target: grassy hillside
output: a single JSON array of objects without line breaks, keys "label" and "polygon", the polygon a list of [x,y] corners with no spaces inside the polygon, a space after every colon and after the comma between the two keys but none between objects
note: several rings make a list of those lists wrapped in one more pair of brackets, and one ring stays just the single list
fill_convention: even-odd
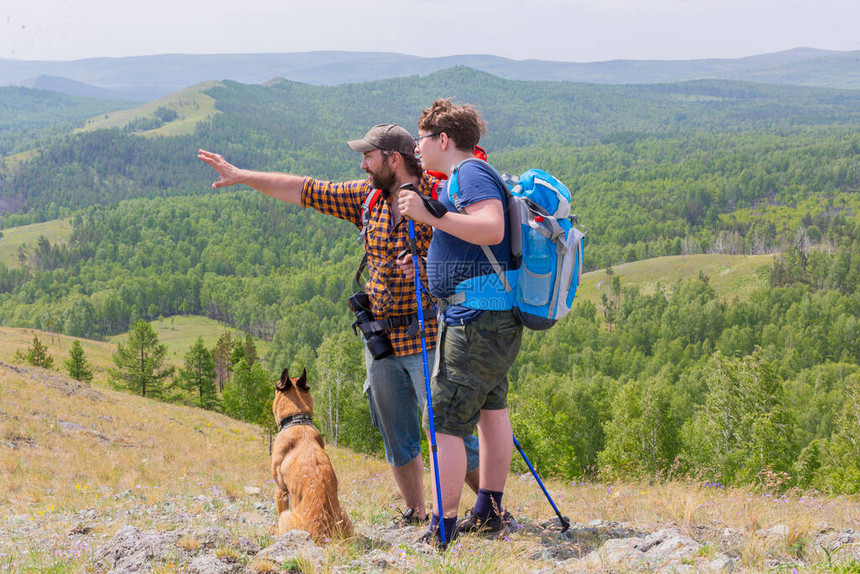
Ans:
[{"label": "grassy hillside", "polygon": [[135,121],[156,118],[155,112],[162,108],[175,111],[177,115],[175,119],[156,128],[135,132],[148,137],[189,135],[193,134],[197,125],[210,120],[217,113],[214,99],[203,92],[221,83],[213,80],[193,86],[134,108],[117,111],[89,119],[80,131],[89,131],[114,128],[124,129],[132,125]]},{"label": "grassy hillside", "polygon": [[[451,551],[441,555],[416,543],[422,529],[393,529],[394,508],[402,505],[384,461],[328,445],[326,449],[338,474],[341,501],[356,525],[356,539],[326,545],[319,559],[294,562],[264,560],[255,552],[276,542],[268,445],[256,428],[211,412],[151,401],[144,398],[83,385],[51,371],[0,364],[0,569],[4,572],[55,572],[106,571],[115,556],[103,550],[122,527],[132,525],[147,533],[148,545],[157,533],[175,533],[165,553],[156,557],[149,553],[144,565],[154,572],[182,572],[203,555],[232,572],[252,573],[294,571],[370,571],[389,563],[395,571],[437,572],[622,571],[634,570],[635,563],[618,562],[622,546],[668,530],[674,533],[668,551],[685,550],[647,570],[665,572],[678,570],[763,572],[785,570],[857,572],[859,555],[855,546],[835,541],[850,538],[860,509],[858,501],[812,495],[779,497],[699,483],[610,484],[545,482],[558,506],[572,521],[572,529],[564,535],[540,526],[554,515],[531,476],[511,477],[505,494],[509,509],[526,527],[500,540],[472,535],[460,539]],[[222,533],[219,542],[206,542],[215,531]],[[473,495],[466,494],[463,507],[473,504]]]},{"label": "grassy hillside", "polygon": [[23,246],[24,254],[31,255],[37,243],[39,237],[43,236],[49,240],[52,245],[61,244],[66,244],[72,232],[71,219],[59,219],[41,223],[21,226],[0,230],[1,235],[0,240],[0,262],[4,263],[8,268],[16,268],[21,266],[19,251]]},{"label": "grassy hillside", "polygon": [[[68,353],[74,340],[80,341],[87,359],[94,368],[95,382],[101,385],[106,385],[108,380],[107,369],[113,367],[112,357],[116,350],[116,343],[127,341],[127,333],[115,336],[104,342],[91,340],[31,329],[4,327],[0,326],[0,361],[11,363],[17,351],[24,353],[31,344],[35,335],[47,348],[48,352],[54,359],[55,368],[65,372],[63,365],[68,359]],[[184,366],[185,355],[198,337],[202,337],[207,348],[212,349],[222,333],[229,330],[235,339],[244,339],[244,334],[223,324],[204,317],[188,316],[177,316],[151,322],[161,344],[166,345],[168,350],[166,356],[168,362],[178,368]],[[259,356],[264,356],[270,346],[266,341],[254,340]]]},{"label": "grassy hillside", "polygon": [[[678,280],[695,278],[701,273],[710,278],[709,283],[719,297],[728,300],[735,298],[742,299],[755,289],[766,286],[767,281],[759,272],[761,268],[768,266],[773,258],[773,254],[752,256],[742,255],[699,254],[693,255],[663,257],[623,264],[613,268],[613,272],[621,278],[622,284],[626,287],[635,287],[645,294],[655,293],[658,286],[668,292]],[[583,274],[582,282],[577,292],[577,301],[588,300],[598,304],[602,294],[606,289],[607,270],[602,269]]]},{"label": "grassy hillside", "polygon": [[18,351],[25,353],[32,343],[34,336],[38,337],[41,343],[47,347],[47,352],[54,360],[55,369],[65,372],[64,363],[69,359],[69,352],[73,341],[78,340],[81,344],[87,359],[93,368],[94,382],[100,385],[106,385],[108,380],[107,369],[113,366],[112,355],[116,349],[114,344],[77,338],[64,335],[31,329],[0,327],[0,361],[12,364],[13,358]]},{"label": "grassy hillside", "polygon": [[[160,342],[168,347],[167,359],[178,367],[183,365],[185,355],[198,339],[201,336],[207,348],[212,349],[221,335],[225,331],[230,332],[234,340],[244,340],[245,334],[222,323],[201,316],[175,316],[164,318],[151,322]],[[264,356],[268,350],[269,345],[266,341],[254,340],[259,356]],[[109,338],[109,343],[114,344],[127,341],[127,334],[122,334]]]},{"label": "grassy hillside", "polygon": [[[0,568],[4,571],[39,571],[72,572],[91,564],[93,548],[125,523],[134,522],[142,527],[165,526],[141,513],[139,519],[119,518],[139,504],[152,509],[176,499],[184,501],[180,511],[199,512],[213,492],[261,503],[269,502],[267,447],[256,428],[210,412],[149,401],[135,396],[82,385],[53,372],[30,368],[15,368],[0,364],[0,401],[4,405],[0,421],[5,447],[0,452],[3,478],[0,494],[0,514],[6,517],[3,524],[4,536],[0,536]],[[90,534],[85,547],[68,536],[86,513],[97,518],[88,522]],[[245,532],[255,539],[267,535],[269,525],[259,520]],[[35,540],[27,531],[13,526],[23,521],[40,532]],[[244,487],[255,487],[259,494],[246,496]],[[228,524],[227,516],[219,524]]]}]

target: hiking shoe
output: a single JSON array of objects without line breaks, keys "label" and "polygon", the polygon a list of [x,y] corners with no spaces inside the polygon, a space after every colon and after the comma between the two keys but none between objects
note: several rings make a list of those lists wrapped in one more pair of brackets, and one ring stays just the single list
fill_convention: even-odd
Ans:
[{"label": "hiking shoe", "polygon": [[444,551],[458,536],[458,531],[455,527],[452,532],[446,532],[446,541],[443,545],[438,528],[429,528],[416,542],[427,544],[435,548],[440,551]]},{"label": "hiking shoe", "polygon": [[481,519],[469,510],[467,516],[458,522],[456,531],[459,533],[470,533],[475,532],[485,534],[491,534],[501,532],[505,527],[505,519],[496,514],[492,514],[487,519]]},{"label": "hiking shoe", "polygon": [[399,527],[403,528],[404,527],[417,526],[428,521],[429,519],[429,513],[422,519],[417,516],[414,508],[410,507],[405,510],[407,511],[401,511],[398,507],[396,510],[400,516],[394,518],[395,524]]},{"label": "hiking shoe", "polygon": [[503,523],[509,530],[513,532],[521,530],[524,528],[522,524],[518,523],[507,509],[505,509],[502,519]]}]

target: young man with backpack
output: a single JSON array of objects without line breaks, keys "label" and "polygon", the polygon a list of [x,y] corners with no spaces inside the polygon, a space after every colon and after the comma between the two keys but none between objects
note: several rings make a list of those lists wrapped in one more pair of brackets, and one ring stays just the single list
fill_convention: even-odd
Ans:
[{"label": "young man with backpack", "polygon": [[[433,515],[425,537],[428,542],[441,542],[438,524],[443,521],[447,544],[459,532],[481,531],[489,532],[502,531],[506,521],[502,498],[513,452],[512,431],[507,409],[508,371],[519,351],[523,329],[511,310],[488,299],[485,311],[451,303],[441,311],[435,365],[431,394],[435,423],[443,516]],[[485,128],[483,120],[474,108],[440,98],[424,111],[420,118],[417,150],[425,169],[440,171],[450,177],[456,172],[459,200],[457,207],[442,187],[438,195],[448,212],[438,219],[428,211],[420,197],[413,192],[401,193],[399,201],[400,212],[415,221],[435,227],[428,253],[427,271],[430,292],[443,301],[454,294],[457,284],[472,278],[495,276],[495,269],[482,246],[488,246],[503,274],[513,268],[511,249],[511,230],[506,217],[507,198],[504,186],[488,163],[470,160]],[[471,515],[457,524],[457,510],[467,469],[464,439],[472,434],[476,426],[479,430],[480,488]]]},{"label": "young man with backpack", "polygon": [[[365,354],[367,375],[365,387],[373,422],[382,434],[386,456],[407,508],[399,521],[401,525],[422,523],[427,515],[424,497],[420,418],[425,402],[425,383],[420,339],[415,331],[416,299],[412,277],[412,258],[403,254],[409,252],[408,226],[401,215],[397,199],[404,186],[413,186],[419,193],[430,196],[436,185],[436,180],[424,172],[414,153],[416,142],[405,128],[392,124],[380,124],[371,128],[363,138],[347,142],[350,148],[362,154],[361,169],[368,173],[368,179],[336,183],[290,174],[253,171],[235,167],[218,154],[200,150],[197,157],[218,171],[220,180],[212,184],[213,188],[242,184],[282,201],[301,205],[351,222],[362,230],[369,277],[363,291],[349,299],[367,341]],[[477,438],[472,436],[468,441],[470,486],[477,491]],[[433,232],[429,226],[415,225],[419,256],[425,256]],[[428,336],[428,360],[433,362],[436,322],[430,313],[424,327]],[[368,200],[376,188],[383,191],[378,201]]]}]

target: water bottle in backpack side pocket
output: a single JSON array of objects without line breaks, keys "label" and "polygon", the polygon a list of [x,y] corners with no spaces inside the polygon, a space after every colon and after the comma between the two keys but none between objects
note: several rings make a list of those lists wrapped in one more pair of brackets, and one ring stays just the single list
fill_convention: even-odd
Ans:
[{"label": "water bottle in backpack side pocket", "polygon": [[[548,304],[553,271],[553,254],[555,248],[552,242],[534,227],[530,227],[528,231],[528,239],[525,243],[522,264],[518,284],[520,292],[520,300],[525,304],[539,307]],[[543,223],[543,217],[537,215],[533,220],[539,228]]]}]

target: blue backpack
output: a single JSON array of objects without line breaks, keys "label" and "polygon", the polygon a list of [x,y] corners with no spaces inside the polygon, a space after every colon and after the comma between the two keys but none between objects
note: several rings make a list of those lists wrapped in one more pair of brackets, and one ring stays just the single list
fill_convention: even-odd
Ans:
[{"label": "blue backpack", "polygon": [[[513,310],[516,317],[525,326],[534,330],[547,330],[570,311],[581,277],[585,234],[572,225],[570,214],[570,192],[566,186],[550,174],[538,169],[531,169],[516,178],[506,174],[502,177],[493,167],[492,172],[506,192],[508,221],[511,231],[511,245],[513,269],[504,272],[488,246],[482,246],[483,252],[495,269],[495,274],[471,278],[458,284],[454,295],[446,299],[447,304],[458,304],[472,309]],[[457,173],[464,163],[480,159],[467,159],[454,169],[448,184],[449,197],[459,212],[464,213],[460,203]]]}]

